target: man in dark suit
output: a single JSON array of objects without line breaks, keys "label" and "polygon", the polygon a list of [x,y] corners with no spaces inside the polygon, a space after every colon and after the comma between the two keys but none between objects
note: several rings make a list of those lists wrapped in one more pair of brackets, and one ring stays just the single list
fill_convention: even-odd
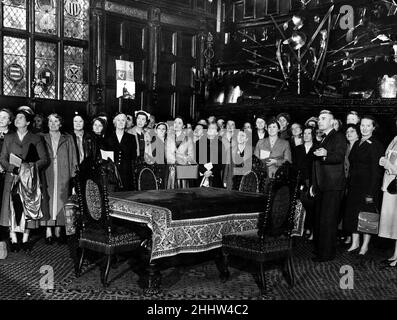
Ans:
[{"label": "man in dark suit", "polygon": [[335,258],[336,253],[337,231],[337,221],[345,185],[344,163],[344,159],[347,146],[345,138],[341,133],[336,132],[333,128],[334,115],[328,110],[324,110],[320,112],[318,124],[319,128],[324,134],[323,138],[318,147],[314,152],[315,157],[313,165],[312,182],[313,184],[310,190],[311,195],[315,197],[314,239],[315,248],[314,252],[316,256],[313,260],[319,262],[331,260]]}]

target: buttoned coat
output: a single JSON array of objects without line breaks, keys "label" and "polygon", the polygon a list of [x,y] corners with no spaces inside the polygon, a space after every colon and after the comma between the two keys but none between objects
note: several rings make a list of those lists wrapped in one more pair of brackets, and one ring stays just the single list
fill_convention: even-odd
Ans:
[{"label": "buttoned coat", "polygon": [[125,132],[122,137],[121,141],[119,143],[116,133],[112,132],[105,140],[104,147],[105,150],[114,152],[114,162],[120,174],[123,186],[123,190],[133,190],[133,183],[134,179],[133,174],[133,162],[137,156],[137,148],[136,141],[134,136]]},{"label": "buttoned coat", "polygon": [[45,168],[45,172],[47,191],[45,194],[48,196],[48,215],[49,219],[46,225],[54,225],[56,219],[56,225],[65,225],[65,220],[63,212],[63,206],[71,194],[71,186],[72,178],[75,176],[78,162],[74,142],[72,136],[68,134],[62,134],[60,136],[56,153],[53,152],[52,144],[50,134],[44,134],[44,139],[50,160],[49,165]]}]

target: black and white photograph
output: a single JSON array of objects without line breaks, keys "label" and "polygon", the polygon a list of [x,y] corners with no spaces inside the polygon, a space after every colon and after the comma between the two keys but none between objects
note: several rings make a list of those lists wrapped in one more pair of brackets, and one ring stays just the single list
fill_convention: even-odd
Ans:
[{"label": "black and white photograph", "polygon": [[0,16],[0,300],[9,302],[44,301],[123,301],[138,319],[229,317],[249,317],[269,306],[269,301],[397,300],[397,1],[386,0],[2,0]]}]

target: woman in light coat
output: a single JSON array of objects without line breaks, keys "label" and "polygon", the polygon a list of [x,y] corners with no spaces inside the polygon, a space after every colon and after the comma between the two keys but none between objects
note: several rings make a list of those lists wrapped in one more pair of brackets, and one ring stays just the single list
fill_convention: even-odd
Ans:
[{"label": "woman in light coat", "polygon": [[46,226],[46,244],[53,244],[53,238],[52,227],[55,227],[55,237],[58,242],[62,242],[61,233],[61,227],[65,226],[65,220],[63,208],[65,203],[71,194],[71,186],[72,180],[75,176],[78,163],[76,150],[72,136],[68,134],[59,132],[62,125],[62,117],[55,113],[48,115],[49,132],[43,135],[50,159],[50,164],[45,170],[46,183],[47,187],[48,201],[49,219],[45,221],[41,220],[41,225]]},{"label": "woman in light coat", "polygon": [[[167,140],[166,157],[168,164],[185,165],[189,165],[196,164],[195,160],[194,147],[193,139],[187,135],[184,131],[184,122],[182,117],[175,117],[173,128],[170,128]],[[184,179],[178,179],[177,183],[179,188],[180,187],[184,188],[188,187],[188,180]]]},{"label": "woman in light coat", "polygon": [[379,229],[379,236],[384,238],[393,239],[395,244],[393,254],[390,258],[386,260],[390,267],[397,267],[397,194],[392,194],[388,192],[387,188],[391,182],[395,182],[394,180],[397,174],[397,135],[390,144],[387,149],[384,157],[381,157],[379,164],[386,169],[384,175],[382,187],[383,195]]}]

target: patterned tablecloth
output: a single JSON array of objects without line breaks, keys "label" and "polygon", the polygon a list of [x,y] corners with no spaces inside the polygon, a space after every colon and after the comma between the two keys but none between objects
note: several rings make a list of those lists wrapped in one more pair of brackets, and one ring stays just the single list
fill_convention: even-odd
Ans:
[{"label": "patterned tablecloth", "polygon": [[[109,195],[110,210],[113,217],[146,224],[152,231],[152,247],[151,260],[175,255],[183,253],[201,252],[221,247],[222,235],[256,228],[258,214],[264,210],[265,204],[264,197],[260,194],[246,193],[213,188],[194,188],[181,190],[164,190],[133,192],[116,192]],[[185,216],[180,209],[189,207],[189,216]],[[176,220],[172,211],[180,208]],[[176,198],[180,202],[185,202],[185,205],[173,203]],[[208,207],[210,211],[203,213],[202,207]],[[239,206],[235,206],[232,199],[239,201]],[[226,198],[231,207],[225,205]],[[224,211],[230,209],[230,214]],[[197,214],[195,214],[194,206],[197,210]],[[218,202],[218,206],[212,205]],[[200,206],[195,204],[200,202]]]}]

